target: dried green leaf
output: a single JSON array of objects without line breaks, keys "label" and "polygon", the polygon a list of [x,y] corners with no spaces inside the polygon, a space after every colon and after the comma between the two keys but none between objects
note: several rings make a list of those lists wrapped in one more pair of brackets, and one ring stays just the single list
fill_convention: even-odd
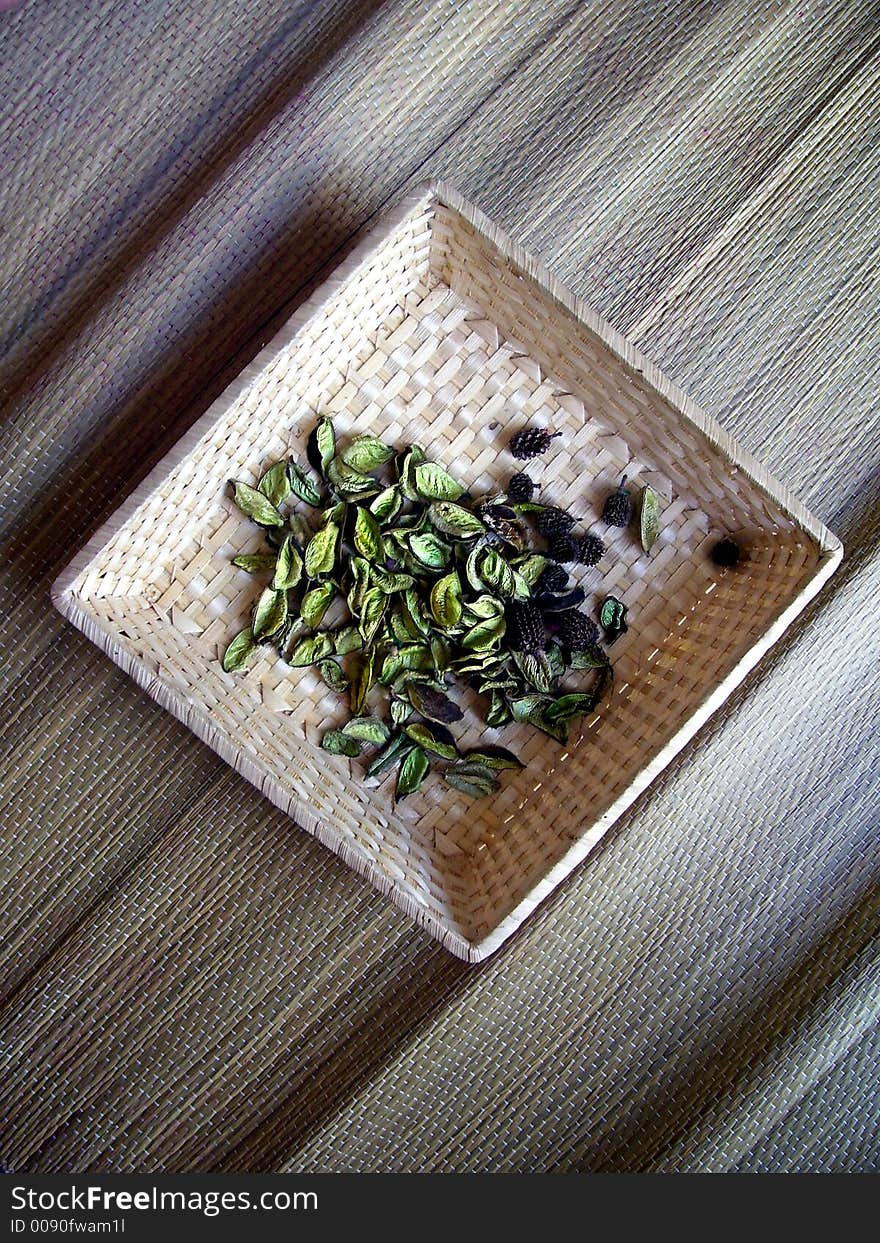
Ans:
[{"label": "dried green leaf", "polygon": [[486,586],[483,582],[479,572],[479,562],[482,556],[485,546],[482,541],[471,549],[466,560],[465,573],[468,582],[473,590],[479,593],[484,592]]},{"label": "dried green leaf", "polygon": [[602,603],[599,616],[601,625],[604,631],[606,643],[610,645],[622,634],[626,632],[628,628],[626,620],[628,608],[622,601],[610,595]]},{"label": "dried green leaf", "polygon": [[451,653],[449,645],[441,635],[435,633],[430,640],[430,653],[435,673],[441,679],[451,664]]},{"label": "dried green leaf", "polygon": [[357,507],[355,526],[353,538],[355,546],[360,553],[370,561],[380,562],[385,560],[385,546],[376,518],[365,508]]},{"label": "dried green leaf", "polygon": [[243,482],[229,481],[234,490],[234,500],[239,509],[249,517],[262,526],[271,527],[283,526],[285,520],[278,510],[265,495]]},{"label": "dried green leaf", "polygon": [[313,629],[318,627],[323,619],[329,605],[338,590],[335,582],[329,581],[321,584],[305,593],[300,608],[300,614],[306,625]]},{"label": "dried green leaf", "polygon": [[288,614],[288,605],[286,591],[276,591],[271,585],[263,591],[254,609],[252,629],[253,638],[258,642],[274,635],[281,630],[287,620]]},{"label": "dried green leaf", "polygon": [[397,485],[391,485],[377,495],[370,504],[370,511],[377,519],[381,523],[389,521],[397,515],[402,505],[402,498]]},{"label": "dried green leaf", "polygon": [[495,548],[487,548],[479,564],[480,577],[487,587],[496,592],[505,599],[512,599],[516,590],[516,582],[512,568]]},{"label": "dried green leaf", "polygon": [[323,737],[321,743],[322,748],[334,755],[342,755],[355,759],[361,753],[361,744],[357,739],[345,735],[340,729],[333,729],[326,732]]},{"label": "dried green leaf", "polygon": [[436,501],[430,505],[428,512],[430,521],[441,532],[463,541],[485,534],[484,524],[467,509],[451,501]]},{"label": "dried green leaf", "polygon": [[642,545],[646,553],[650,551],[659,534],[660,516],[659,501],[657,495],[651,487],[645,486],[642,492],[640,518],[640,533]]},{"label": "dried green leaf", "polygon": [[388,462],[394,455],[394,449],[375,437],[363,436],[353,441],[342,451],[341,456],[345,464],[352,469],[363,474],[368,474]]},{"label": "dried green leaf", "polygon": [[503,615],[488,620],[472,627],[461,639],[461,646],[467,650],[478,651],[486,651],[495,645],[504,637],[506,625]]},{"label": "dried green leaf", "polygon": [[404,725],[412,713],[412,708],[408,701],[396,697],[391,699],[390,711],[392,722],[395,727],[399,728]]},{"label": "dried green leaf", "polygon": [[429,726],[420,722],[413,722],[405,727],[405,734],[425,750],[448,760],[457,759],[458,752],[451,734],[442,726],[436,724]]},{"label": "dried green leaf", "polygon": [[481,773],[478,766],[467,766],[455,764],[451,766],[444,773],[444,779],[453,788],[474,799],[483,797],[496,792],[499,788],[498,778],[492,772],[485,770]]},{"label": "dried green leaf", "polygon": [[535,655],[530,653],[515,651],[512,655],[513,660],[527,684],[539,693],[549,693],[552,687],[552,676],[546,658],[542,659],[543,654]]},{"label": "dried green leaf", "polygon": [[367,777],[375,777],[380,775],[395,764],[417,746],[404,733],[392,738],[382,751],[372,761],[366,771]]},{"label": "dried green leaf", "polygon": [[494,596],[487,594],[482,594],[476,600],[469,602],[466,606],[466,613],[472,615],[476,621],[485,621],[494,619],[503,615],[504,609],[503,603]]},{"label": "dried green leaf", "polygon": [[404,672],[411,671],[425,671],[432,668],[431,654],[428,648],[422,645],[413,644],[401,648],[385,657],[378,680],[385,685],[389,685]]},{"label": "dried green leaf", "polygon": [[268,468],[259,481],[258,490],[277,508],[287,499],[291,491],[290,483],[287,474],[287,463],[282,461],[274,464]]},{"label": "dried green leaf", "polygon": [[391,631],[395,642],[405,645],[424,638],[422,632],[409,622],[407,613],[402,602],[397,601],[388,619]]},{"label": "dried green leaf", "polygon": [[463,494],[464,488],[446,471],[436,463],[426,462],[415,467],[415,489],[420,497],[426,500],[438,500],[455,501]]},{"label": "dried green leaf", "polygon": [[412,682],[406,689],[411,703],[417,712],[424,717],[442,724],[451,724],[463,718],[463,711],[444,694],[430,687],[422,686]]},{"label": "dried green leaf", "polygon": [[553,737],[559,742],[564,743],[568,741],[568,731],[567,724],[563,721],[548,720],[546,716],[546,706],[553,701],[542,695],[528,695],[508,701],[514,719],[518,722],[530,724]]},{"label": "dried green leaf", "polygon": [[429,636],[432,628],[430,620],[421,604],[418,594],[415,589],[411,589],[404,593],[404,608],[408,619],[416,630],[425,638]]},{"label": "dried green leaf", "polygon": [[503,695],[497,692],[492,692],[490,707],[486,715],[486,724],[493,728],[499,728],[509,723],[512,719],[512,714]]},{"label": "dried green leaf", "polygon": [[350,696],[352,713],[356,716],[361,715],[367,696],[375,681],[376,647],[371,647],[356,656],[351,677]]},{"label": "dried green leaf", "polygon": [[598,646],[585,651],[576,651],[571,653],[570,667],[575,671],[608,667],[609,663],[606,653]]},{"label": "dried green leaf", "polygon": [[548,562],[548,558],[541,554],[529,554],[513,563],[513,567],[521,576],[530,588],[535,587]]},{"label": "dried green leaf", "polygon": [[404,497],[412,502],[420,500],[416,484],[416,468],[426,460],[423,450],[419,446],[413,445],[403,455],[398,457],[398,469],[399,487]]},{"label": "dried green leaf", "polygon": [[414,586],[415,581],[412,575],[401,573],[395,573],[373,566],[371,574],[371,583],[387,594],[409,590]]},{"label": "dried green leaf", "polygon": [[335,434],[331,420],[327,417],[322,417],[308,438],[307,447],[307,455],[312,468],[325,477],[327,468],[335,456],[336,448]]},{"label": "dried green leaf", "polygon": [[430,763],[427,754],[420,747],[416,746],[406,755],[401,764],[398,775],[395,791],[395,799],[399,801],[418,790],[424,781],[429,771]]},{"label": "dried green leaf", "polygon": [[348,721],[342,728],[342,733],[346,736],[374,745],[383,745],[388,741],[390,734],[387,726],[381,721],[375,718],[365,717],[355,717]]},{"label": "dried green leaf", "polygon": [[360,473],[347,465],[337,456],[326,468],[326,477],[335,494],[343,500],[350,502],[361,502],[381,491],[381,484],[371,476]]},{"label": "dried green leaf", "polygon": [[321,501],[320,493],[312,481],[292,458],[287,463],[287,475],[290,484],[290,488],[297,498],[314,507],[320,505]]},{"label": "dried green leaf", "polygon": [[446,629],[454,627],[461,618],[462,608],[461,583],[457,572],[453,571],[436,581],[430,593],[430,605],[433,616],[438,625]]},{"label": "dried green leaf", "polygon": [[334,646],[332,637],[326,631],[302,640],[294,646],[287,658],[287,663],[293,667],[304,667],[317,664],[332,653]]},{"label": "dried green leaf", "polygon": [[567,721],[591,711],[596,705],[596,695],[588,693],[569,693],[561,696],[546,707],[545,716],[548,721]]},{"label": "dried green leaf", "polygon": [[293,511],[289,514],[288,525],[298,548],[302,550],[312,537],[312,531],[305,517],[300,513]]},{"label": "dried green leaf", "polygon": [[364,598],[371,585],[371,578],[372,568],[366,559],[353,555],[349,560],[348,566],[351,583],[347,597],[348,606],[353,616],[359,616],[361,612]]},{"label": "dried green leaf", "polygon": [[338,694],[342,694],[348,689],[349,681],[341,667],[336,661],[329,659],[322,659],[318,664],[319,671],[323,680],[329,688]]},{"label": "dried green leaf", "polygon": [[335,648],[337,656],[343,656],[355,651],[361,650],[363,646],[363,641],[358,627],[354,625],[348,625],[334,632]]},{"label": "dried green leaf", "polygon": [[257,649],[250,626],[240,630],[227,647],[222,658],[222,667],[226,673],[238,672],[245,668],[251,656]]},{"label": "dried green leaf", "polygon": [[384,592],[377,588],[370,588],[364,596],[360,614],[359,627],[365,646],[369,645],[375,636],[384,617],[388,604],[388,598]]},{"label": "dried green leaf", "polygon": [[275,556],[270,553],[264,554],[245,554],[237,556],[232,561],[233,565],[252,574],[274,569],[276,562]]},{"label": "dried green leaf", "polygon": [[446,567],[450,560],[452,551],[448,545],[432,532],[425,532],[411,535],[408,540],[408,547],[415,558],[424,566],[430,569],[438,570]]},{"label": "dried green leaf", "polygon": [[303,562],[292,535],[286,536],[277,556],[272,585],[277,592],[295,587],[299,583],[303,570]]},{"label": "dried green leaf", "polygon": [[522,769],[526,766],[511,752],[505,748],[498,746],[481,746],[480,748],[472,749],[466,752],[462,759],[467,763],[478,763],[489,769],[495,770],[516,769]]},{"label": "dried green leaf", "polygon": [[306,548],[304,560],[306,572],[309,578],[314,579],[330,574],[334,569],[339,530],[335,523],[331,522],[321,528],[312,538]]}]

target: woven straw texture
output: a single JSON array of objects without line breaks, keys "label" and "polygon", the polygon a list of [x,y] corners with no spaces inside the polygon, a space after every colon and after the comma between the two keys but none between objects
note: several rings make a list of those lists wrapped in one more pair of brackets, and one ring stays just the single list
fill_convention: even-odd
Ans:
[{"label": "woven straw texture", "polygon": [[[490,952],[585,854],[742,677],[840,562],[839,543],[678,394],[589,310],[575,318],[573,297],[452,190],[440,186],[417,192],[379,223],[66,569],[52,590],[55,604],[157,698],[281,807],[333,848],[460,956],[475,962]],[[218,662],[230,637],[247,624],[258,588],[230,559],[254,548],[254,528],[228,497],[229,478],[257,481],[268,463],[298,456],[318,416],[330,415],[342,445],[356,435],[374,434],[393,445],[420,443],[478,496],[503,491],[512,463],[501,447],[514,429],[539,420],[562,434],[541,463],[542,497],[593,524],[623,474],[636,490],[650,483],[664,500],[662,534],[651,557],[623,530],[613,530],[601,567],[576,575],[597,604],[612,593],[628,605],[636,621],[613,655],[618,684],[564,747],[525,725],[503,731],[525,765],[495,797],[474,803],[435,781],[394,810],[387,782],[371,790],[357,762],[329,759],[319,746],[324,730],[345,724],[346,706],[314,669],[293,672],[273,647],[264,651],[246,678],[224,675]],[[748,549],[744,563],[731,573],[716,572],[707,551],[729,531]],[[486,731],[476,700],[458,731],[462,747],[479,745]],[[805,528],[781,507],[800,513]]]},{"label": "woven straw texture", "polygon": [[[876,684],[878,288],[878,13],[872,4],[437,4],[182,4],[173,12],[95,0],[76,9],[32,3],[0,15],[5,244],[0,260],[2,532],[3,764],[0,1161],[19,1170],[741,1170],[877,1168],[878,889]],[[232,771],[49,608],[48,588],[77,547],[253,358],[377,210],[430,175],[454,182],[719,419],[845,541],[848,559],[814,605],[566,884],[482,967],[458,962]],[[465,422],[471,383],[500,378],[505,400],[578,429],[576,377],[548,367],[544,324],[526,341],[485,284],[476,240],[447,216],[442,267],[411,234],[397,287],[379,290],[350,375],[314,377],[324,400],[390,427],[409,376],[435,401],[447,388]],[[633,411],[589,426],[595,488],[631,457],[688,499],[661,554],[672,594],[678,549],[696,551],[711,529],[776,524],[748,621],[759,634],[820,553],[750,502],[739,517],[682,455],[674,478]],[[195,547],[184,576],[116,583],[103,609],[140,594],[154,617],[159,600],[185,651],[210,640]],[[750,637],[724,583],[702,599],[726,608],[730,651],[698,650],[711,680]],[[279,425],[235,449],[252,475]],[[280,713],[267,668],[254,716]],[[372,380],[375,409],[345,392],[354,375]],[[226,514],[210,535],[231,550],[240,529]],[[479,433],[458,447],[479,479]],[[638,591],[638,568],[621,557],[625,588]],[[659,724],[630,714],[627,727],[652,734]],[[633,640],[620,662],[647,656]]]}]

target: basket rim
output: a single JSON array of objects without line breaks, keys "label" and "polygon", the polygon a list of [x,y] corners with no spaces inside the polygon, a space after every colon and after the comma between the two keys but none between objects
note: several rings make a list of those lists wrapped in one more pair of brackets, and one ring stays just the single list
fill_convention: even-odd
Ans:
[{"label": "basket rim", "polygon": [[[624,336],[488,216],[444,179],[430,179],[421,183],[360,226],[342,259],[330,259],[316,276],[313,290],[280,326],[278,330],[98,528],[55,579],[50,590],[52,604],[154,698],[281,808],[294,813],[298,822],[457,957],[476,964],[492,954],[583,859],[616,819],[637,799],[737,687],[833,574],[843,558],[843,543],[782,483]],[[815,572],[724,679],[712,689],[673,736],[598,820],[582,831],[555,864],[485,937],[470,941],[411,899],[366,855],[314,817],[251,756],[245,756],[204,711],[128,653],[94,615],[82,608],[74,588],[86,569],[266,368],[316,320],[333,294],[371,260],[383,243],[408,217],[438,203],[459,214],[496,248],[503,259],[537,284],[561,312],[569,316],[616,357],[643,384],[647,383],[663,402],[760,489],[819,546],[820,556]]]}]

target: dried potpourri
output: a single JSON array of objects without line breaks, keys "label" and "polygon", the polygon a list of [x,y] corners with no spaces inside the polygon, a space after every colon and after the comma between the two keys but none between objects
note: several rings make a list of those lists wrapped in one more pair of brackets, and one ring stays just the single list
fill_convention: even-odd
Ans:
[{"label": "dried potpourri", "polygon": [[[352,719],[325,734],[321,745],[330,752],[356,759],[366,746],[379,748],[365,770],[370,778],[395,771],[395,799],[416,792],[436,765],[452,788],[476,798],[498,790],[501,772],[523,766],[507,749],[486,745],[462,751],[450,730],[464,715],[454,696],[456,682],[478,692],[488,728],[526,722],[565,744],[570,721],[592,711],[610,684],[612,668],[598,641],[598,626],[579,610],[585,595],[533,540],[531,520],[539,521],[555,541],[568,540],[578,561],[585,540],[568,535],[573,523],[563,511],[532,502],[533,489],[521,481],[509,496],[472,497],[456,479],[415,445],[400,451],[374,437],[362,436],[339,447],[331,420],[322,418],[308,439],[307,456],[312,474],[292,460],[272,464],[255,487],[232,482],[236,504],[262,529],[268,548],[233,558],[237,567],[268,578],[254,605],[250,624],[232,639],[222,659],[226,672],[243,670],[260,644],[271,643],[291,667],[314,667],[331,690],[348,697]],[[560,683],[569,671],[589,673],[592,681],[587,690],[570,690]],[[551,441],[549,432],[519,440],[522,456]],[[289,505],[308,505],[308,517]],[[589,554],[601,555],[597,539]]]}]

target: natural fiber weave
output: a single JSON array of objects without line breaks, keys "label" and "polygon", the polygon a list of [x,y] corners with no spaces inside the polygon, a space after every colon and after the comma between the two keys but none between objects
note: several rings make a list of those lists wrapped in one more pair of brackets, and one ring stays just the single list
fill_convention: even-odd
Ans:
[{"label": "natural fiber weave", "polygon": [[[876,5],[776,0],[549,0],[538,6],[491,0],[180,1],[174,6],[99,0],[73,6],[28,0],[0,17],[0,209],[5,227],[0,255],[0,650],[0,1163],[16,1171],[369,1170],[877,1170],[880,1166],[876,1058],[880,851],[876,812],[880,749],[876,722],[880,517],[877,503],[880,51]],[[828,588],[593,853],[486,964],[457,961],[220,760],[49,606],[49,586],[75,550],[285,321],[307,285],[382,205],[430,175],[450,178],[714,414],[844,539],[848,556]]]},{"label": "natural fiber weave", "polygon": [[[52,593],[58,607],[224,758],[460,956],[476,961],[493,950],[583,857],[720,703],[821,586],[841,559],[838,541],[625,342],[451,188],[431,186],[402,203],[336,270],[64,573]],[[595,523],[605,498],[625,473],[634,489],[650,483],[664,499],[661,538],[649,557],[625,530],[611,537],[604,564],[580,576],[596,602],[613,593],[631,609],[632,631],[614,648],[614,692],[564,748],[526,725],[502,731],[527,767],[507,780],[498,795],[475,803],[432,782],[395,811],[387,787],[365,788],[359,765],[320,751],[322,732],[345,719],[345,707],[314,670],[294,670],[267,648],[246,677],[224,675],[218,662],[230,637],[246,624],[255,594],[252,576],[231,566],[232,556],[254,549],[254,529],[228,498],[227,479],[256,480],[269,462],[297,455],[319,415],[330,415],[342,441],[368,432],[392,444],[420,443],[477,495],[503,488],[512,463],[502,448],[515,429],[533,421],[563,433],[540,466],[543,498]],[[726,532],[743,542],[748,556],[736,572],[718,572],[707,551]],[[462,746],[478,745],[486,729],[474,705],[459,732]]]}]

